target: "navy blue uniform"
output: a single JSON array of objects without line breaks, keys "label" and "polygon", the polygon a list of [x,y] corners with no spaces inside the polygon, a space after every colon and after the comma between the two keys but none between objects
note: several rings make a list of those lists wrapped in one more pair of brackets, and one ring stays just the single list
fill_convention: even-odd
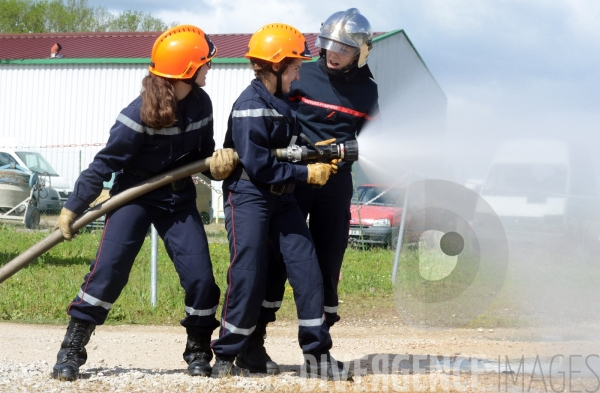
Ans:
[{"label": "navy blue uniform", "polygon": [[[103,324],[109,311],[125,286],[134,261],[143,243],[149,227],[154,224],[179,275],[181,284],[185,291],[185,317],[181,322],[188,334],[199,336],[211,333],[219,324],[215,316],[219,298],[219,289],[214,280],[206,236],[195,202],[196,190],[190,177],[183,180],[149,192],[107,214],[104,231],[96,256],[77,296],[66,311],[72,316],[99,325]],[[106,145],[95,157],[92,163],[79,177],[65,207],[79,215],[85,210],[101,191],[103,181],[107,181],[114,172],[119,172],[110,195],[115,195],[141,182],[146,178],[203,158],[210,157],[214,152],[212,105],[209,95],[195,86],[192,91],[177,104],[177,122],[170,127],[156,130],[145,125],[140,116],[141,96],[122,110],[110,131],[110,136]]]},{"label": "navy blue uniform", "polygon": [[292,193],[292,185],[306,183],[308,172],[306,166],[278,161],[269,150],[289,145],[295,131],[295,120],[288,102],[273,96],[259,80],[255,78],[234,103],[229,119],[224,148],[236,148],[241,161],[236,170],[223,184],[225,220],[229,239],[231,260],[228,272],[228,285],[224,300],[219,338],[211,344],[216,355],[235,356],[242,351],[256,326],[266,290],[266,276],[268,264],[267,253],[269,238],[277,238],[287,269],[290,283],[294,291],[299,323],[299,343],[304,353],[319,355],[327,352],[332,344],[324,319],[323,293],[322,280],[312,240],[304,219]]},{"label": "navy blue uniform", "polygon": [[[289,96],[291,100],[297,104],[297,119],[302,127],[302,131],[314,142],[335,138],[337,143],[354,140],[367,121],[373,121],[379,114],[377,86],[367,66],[353,69],[341,75],[330,72],[322,58],[316,62],[305,64],[300,68],[300,79],[293,82]],[[338,173],[331,176],[328,182],[322,188],[315,188],[307,184],[297,186],[294,193],[304,217],[310,216],[310,231],[314,242],[323,279],[326,317],[329,327],[339,320],[337,287],[343,258],[348,240],[352,189],[351,162],[340,162],[338,166]],[[269,276],[270,283],[261,313],[261,319],[270,322],[275,320],[275,312],[280,307],[284,292],[285,272],[280,262],[271,256]]]}]

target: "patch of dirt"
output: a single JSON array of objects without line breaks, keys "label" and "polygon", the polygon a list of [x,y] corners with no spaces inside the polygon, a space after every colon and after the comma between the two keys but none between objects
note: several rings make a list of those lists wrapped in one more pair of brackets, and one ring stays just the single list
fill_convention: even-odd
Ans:
[{"label": "patch of dirt", "polygon": [[[439,331],[418,330],[407,327],[397,320],[370,320],[349,321],[337,324],[331,330],[334,343],[331,355],[345,361],[359,359],[366,355],[391,354],[458,356],[467,357],[473,355],[487,359],[533,357],[551,357],[557,354],[572,355],[590,353],[600,353],[600,345],[596,326],[579,326],[577,330],[556,328],[546,331],[538,328],[516,329],[455,329]],[[88,345],[88,362],[108,366],[127,366],[143,368],[170,369],[184,368],[185,363],[182,358],[186,337],[184,328],[176,326],[156,326],[120,325],[116,326],[98,326]],[[67,326],[0,323],[0,358],[11,361],[28,363],[43,360],[53,364]],[[297,340],[297,323],[289,321],[278,322],[268,325],[266,344],[268,352],[275,361],[283,365],[299,365],[304,361]]]},{"label": "patch of dirt", "polygon": [[[52,380],[49,376],[67,326],[0,323],[0,375],[0,391],[38,391],[44,385],[43,391],[109,391],[113,392],[172,391],[175,382],[182,390],[231,391],[283,391],[287,392],[322,391],[466,391],[473,392],[521,389],[521,384],[535,391],[549,391],[548,380],[549,365],[554,356],[554,388],[560,389],[563,383],[573,383],[593,390],[600,382],[594,375],[600,375],[600,360],[586,364],[589,354],[600,354],[600,343],[597,326],[580,325],[575,328],[471,329],[455,329],[439,331],[418,330],[407,327],[397,317],[348,320],[331,328],[334,345],[331,353],[336,358],[347,363],[354,373],[354,382],[313,382],[303,377],[300,366],[304,361],[297,339],[297,322],[289,320],[268,325],[266,344],[269,355],[281,365],[282,374],[270,378],[257,374],[221,381],[185,375],[186,365],[182,358],[186,338],[184,328],[177,326],[142,326],[138,325],[98,326],[88,345],[88,362],[82,369],[82,379],[73,383]],[[580,379],[576,382],[562,378],[566,376]],[[474,366],[476,375],[468,372]],[[470,357],[479,359],[471,364]]]}]

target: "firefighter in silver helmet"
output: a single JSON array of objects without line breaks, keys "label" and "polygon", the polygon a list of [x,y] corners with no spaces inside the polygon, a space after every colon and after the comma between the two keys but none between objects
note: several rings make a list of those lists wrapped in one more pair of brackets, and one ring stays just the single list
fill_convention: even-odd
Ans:
[{"label": "firefighter in silver helmet", "polygon": [[356,8],[352,8],[345,11],[340,11],[333,14],[323,24],[319,35],[316,40],[315,45],[321,49],[320,56],[327,58],[327,53],[331,54],[340,54],[347,57],[351,57],[352,61],[347,69],[339,71],[344,72],[356,66],[360,68],[367,64],[368,57],[372,47],[372,32],[370,24],[366,18]]}]

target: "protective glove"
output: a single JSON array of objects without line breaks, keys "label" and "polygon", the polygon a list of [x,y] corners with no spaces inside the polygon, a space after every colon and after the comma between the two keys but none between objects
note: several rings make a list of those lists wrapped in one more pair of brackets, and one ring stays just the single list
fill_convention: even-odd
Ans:
[{"label": "protective glove", "polygon": [[61,232],[65,240],[70,241],[73,236],[72,227],[71,227],[74,220],[77,216],[75,213],[64,207],[63,207],[60,213],[60,215],[54,227],[55,231],[58,228]]},{"label": "protective glove", "polygon": [[[307,184],[313,184],[323,186],[328,180],[332,171],[332,164],[326,163],[316,163],[307,165],[308,171]],[[335,170],[337,171],[337,165]]]},{"label": "protective glove", "polygon": [[323,140],[315,143],[315,146],[319,146],[328,145],[336,141],[336,139],[334,138],[330,138],[332,139]]},{"label": "protective glove", "polygon": [[212,158],[210,162],[210,172],[215,180],[222,180],[226,178],[233,172],[237,165],[238,161],[234,154],[234,150],[229,148],[224,149],[219,149],[214,152]]},{"label": "protective glove", "polygon": [[[330,138],[332,139],[323,140],[315,143],[315,146],[324,146],[329,145],[335,142],[337,140],[334,138]],[[337,164],[343,160],[340,159],[334,159],[329,163],[333,166],[332,167],[331,173],[336,174],[338,169]]]},{"label": "protective glove", "polygon": [[337,164],[343,160],[339,159],[333,159],[330,163],[331,167],[331,171],[333,174],[337,174],[338,167]]}]

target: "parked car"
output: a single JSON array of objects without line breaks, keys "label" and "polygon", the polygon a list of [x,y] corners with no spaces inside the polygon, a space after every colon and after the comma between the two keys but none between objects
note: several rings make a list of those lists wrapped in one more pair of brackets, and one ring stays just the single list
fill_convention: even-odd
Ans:
[{"label": "parked car", "polygon": [[21,141],[13,138],[2,138],[0,141],[0,166],[20,166],[38,174],[40,183],[42,187],[39,194],[38,207],[39,211],[53,212],[58,213],[61,209],[69,196],[72,192],[72,188],[66,179],[62,178],[43,156],[43,155],[26,147]]},{"label": "parked car", "polygon": [[402,217],[402,212],[404,189],[397,186],[393,186],[377,184],[364,184],[359,186],[353,197],[351,207],[351,216],[349,234],[349,241],[375,244],[388,245],[394,248],[398,239],[400,222]]},{"label": "parked car", "polygon": [[32,172],[28,169],[17,165],[14,164],[0,165],[0,219],[5,220],[15,220],[22,221],[28,229],[33,229],[39,227],[40,215],[38,207],[38,199],[41,189],[37,173]]}]

